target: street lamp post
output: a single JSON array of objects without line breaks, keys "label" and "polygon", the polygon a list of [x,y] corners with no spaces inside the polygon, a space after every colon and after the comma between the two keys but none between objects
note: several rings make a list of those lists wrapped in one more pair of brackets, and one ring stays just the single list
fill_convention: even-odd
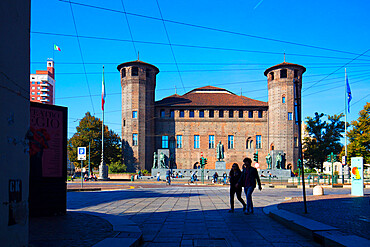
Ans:
[{"label": "street lamp post", "polygon": [[299,81],[296,77],[293,81],[294,85],[294,97],[295,113],[295,117],[296,123],[298,126],[298,166],[300,166],[302,174],[302,184],[303,192],[304,208],[304,212],[307,213],[306,194],[305,188],[304,173],[303,161],[302,152],[302,144],[301,135],[302,137],[301,128],[301,98],[299,85]]}]

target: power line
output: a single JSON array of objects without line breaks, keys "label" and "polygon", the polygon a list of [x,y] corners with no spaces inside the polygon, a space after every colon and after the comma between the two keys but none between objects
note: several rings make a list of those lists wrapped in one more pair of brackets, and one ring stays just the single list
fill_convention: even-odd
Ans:
[{"label": "power line", "polygon": [[[347,54],[354,55],[359,55],[359,54],[351,52],[334,49],[317,46],[300,43],[271,38],[260,36],[243,33],[227,30],[199,25],[176,21],[175,20],[163,19],[163,17],[160,18],[149,16],[133,13],[125,12],[125,14],[139,17],[167,22],[182,25],[198,28],[214,31],[246,37],[253,38],[282,43],[299,46],[316,49]],[[68,1],[73,4],[102,10],[119,13],[122,13],[122,11],[97,6],[74,2]],[[68,2],[65,0],[58,0],[62,2]]]},{"label": "power line", "polygon": [[[236,85],[253,83],[258,82],[266,82],[266,79],[261,79],[257,80],[241,81],[225,83],[221,83],[211,84],[214,86],[219,86]],[[55,98],[57,99],[71,99],[75,98],[90,97],[87,95],[80,95],[78,96],[74,96],[60,97]],[[369,74],[367,73],[362,73],[365,71],[369,71],[367,70],[361,70],[359,71],[355,71],[351,74],[360,73],[361,73],[361,76]],[[164,88],[162,89],[156,89],[153,91],[167,91],[172,90],[174,89],[168,88]],[[121,92],[116,92],[118,93],[107,93],[107,95],[121,95]],[[316,74],[318,75],[304,76],[307,77],[313,77],[325,75],[326,74]],[[305,82],[304,85],[314,83],[318,81],[307,81],[309,82]],[[336,78],[326,79],[329,80],[333,80],[343,78],[341,77],[334,77]],[[93,97],[102,96],[99,94],[94,94],[96,95],[92,95]],[[187,88],[193,89],[195,87],[193,86],[188,86]],[[247,91],[247,93],[249,92],[251,91]],[[267,90],[267,89],[268,88],[264,89]]]},{"label": "power line", "polygon": [[[230,65],[247,66],[251,65],[255,66],[258,65],[269,66],[272,64],[270,63],[241,63],[243,62],[236,63],[230,62],[232,63],[222,62],[224,63],[206,62],[178,62],[179,65],[190,65],[194,66],[213,65],[211,66],[220,65]],[[94,65],[108,64],[115,65],[122,63],[123,62],[85,62],[85,64]],[[342,63],[322,63],[318,62],[320,63],[305,63],[305,66],[310,65],[342,65]],[[370,66],[370,63],[353,63],[348,65],[349,66],[355,67]],[[175,63],[173,62],[152,62],[152,64],[159,65],[172,65]],[[68,64],[66,65],[82,64],[82,62],[58,62],[59,65],[63,64],[64,65]],[[43,64],[46,62],[34,61],[29,62],[32,64]]]},{"label": "power line", "polygon": [[357,59],[362,56],[370,50],[370,49],[367,49],[366,51],[359,55],[354,58],[345,64],[341,66],[337,69],[332,72],[315,83],[309,87],[304,90],[303,92],[304,92],[311,88],[325,79],[336,72],[343,68],[347,65],[351,63],[353,61]]},{"label": "power line", "polygon": [[70,3],[70,7],[73,21],[76,34],[78,44],[81,57],[82,62],[85,75],[86,82],[87,84],[88,90],[90,97],[90,99],[92,106],[94,114],[95,114],[95,111],[93,102],[91,94],[90,88],[86,71],[86,67],[85,67],[83,55],[81,45],[79,39],[77,27],[75,20],[75,19],[71,2]]},{"label": "power line", "polygon": [[123,0],[121,0],[121,2],[124,13],[128,27],[131,39],[135,54],[135,56],[138,54],[136,49],[135,44],[132,33],[128,19],[125,8]]},{"label": "power line", "polygon": [[186,92],[183,81],[179,68],[177,62],[175,55],[170,39],[165,23],[163,17],[158,0],[156,0],[156,1],[158,8],[162,21],[167,38],[171,51],[179,76],[184,92],[184,93]]},{"label": "power line", "polygon": [[[196,69],[182,70],[179,72],[187,73],[200,72],[214,72],[233,71],[263,71],[266,69],[264,68],[232,68],[230,69]],[[57,74],[64,75],[69,75],[84,74],[84,72],[60,72]],[[161,71],[161,73],[176,73],[180,71],[177,70],[163,70],[165,71]],[[311,69],[325,69],[334,67],[338,67],[336,66],[324,67],[320,66],[322,67],[308,67]],[[108,74],[118,74],[118,72],[116,71],[109,71],[104,73]],[[87,74],[101,74],[101,72],[87,72]]]},{"label": "power line", "polygon": [[[368,94],[366,95],[359,100],[351,104],[351,106],[352,106],[360,102],[366,98],[370,96],[370,94]],[[341,110],[341,111],[337,113],[337,115],[344,112],[346,110],[345,109]]]},{"label": "power line", "polygon": [[[207,46],[192,45],[182,44],[177,44],[171,43],[172,46],[192,48],[207,49],[214,50],[231,51],[238,52],[255,53],[275,55],[282,55],[285,53],[277,52],[264,51],[250,50],[230,48],[215,47]],[[339,57],[304,54],[288,53],[284,54],[291,56],[308,57],[317,58],[334,59],[347,60],[352,58]],[[102,37],[92,36],[80,35],[77,37],[82,38],[100,40],[112,41],[123,42],[132,42],[131,40],[114,38]],[[34,34],[49,35],[69,37],[75,37],[77,35],[46,32],[37,31],[33,31],[30,33]],[[136,40],[135,43],[149,44],[154,45],[163,45],[167,46],[170,44],[166,43],[149,41],[140,41]],[[369,59],[356,59],[362,61],[370,61]]]}]

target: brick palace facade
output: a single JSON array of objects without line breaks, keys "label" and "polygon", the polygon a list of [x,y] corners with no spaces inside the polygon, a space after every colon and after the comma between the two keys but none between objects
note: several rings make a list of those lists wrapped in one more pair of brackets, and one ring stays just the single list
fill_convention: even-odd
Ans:
[{"label": "brick palace facade", "polygon": [[120,64],[117,68],[121,76],[122,98],[122,137],[124,162],[136,164],[138,169],[151,169],[153,162],[153,153],[160,149],[168,149],[174,161],[174,168],[187,169],[193,168],[195,163],[199,161],[201,154],[209,160],[205,169],[215,169],[216,147],[220,140],[224,146],[225,154],[226,168],[230,168],[232,163],[236,162],[241,166],[243,158],[248,157],[253,158],[253,153],[258,152],[259,162],[261,170],[267,168],[265,156],[272,150],[283,150],[286,155],[286,166],[292,169],[296,168],[298,153],[297,145],[298,139],[298,128],[295,123],[293,80],[298,80],[300,94],[302,83],[302,75],[306,70],[303,66],[285,62],[268,68],[264,73],[267,77],[268,95],[268,102],[259,101],[243,96],[237,95],[225,89],[209,86],[194,89],[182,95],[175,94],[155,102],[156,75],[160,72],[158,68],[153,65],[138,60]]}]

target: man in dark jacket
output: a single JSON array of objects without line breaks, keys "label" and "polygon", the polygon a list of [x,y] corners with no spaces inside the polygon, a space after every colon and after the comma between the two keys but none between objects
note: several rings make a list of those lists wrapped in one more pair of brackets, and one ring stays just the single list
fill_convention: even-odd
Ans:
[{"label": "man in dark jacket", "polygon": [[252,162],[253,161],[249,158],[245,158],[243,161],[243,169],[242,174],[238,182],[237,186],[241,184],[244,188],[245,194],[246,194],[247,204],[247,212],[244,214],[252,214],[254,213],[253,209],[252,194],[256,186],[257,181],[259,190],[262,190],[262,188],[260,180],[258,174],[257,169],[251,166]]}]

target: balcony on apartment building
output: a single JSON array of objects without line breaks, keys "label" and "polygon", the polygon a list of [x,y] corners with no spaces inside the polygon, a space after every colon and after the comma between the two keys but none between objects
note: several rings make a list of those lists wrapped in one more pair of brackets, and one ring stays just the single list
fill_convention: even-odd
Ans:
[{"label": "balcony on apartment building", "polygon": [[40,101],[43,102],[50,102],[50,100],[45,98],[44,100],[42,97]]},{"label": "balcony on apartment building", "polygon": [[43,87],[48,87],[49,85],[47,81],[41,81],[41,84],[39,84]]},{"label": "balcony on apartment building", "polygon": [[47,87],[43,87],[39,90],[42,92],[49,92],[50,91]]},{"label": "balcony on apartment building", "polygon": [[43,93],[39,96],[44,97],[49,97],[49,94],[45,93]]}]

